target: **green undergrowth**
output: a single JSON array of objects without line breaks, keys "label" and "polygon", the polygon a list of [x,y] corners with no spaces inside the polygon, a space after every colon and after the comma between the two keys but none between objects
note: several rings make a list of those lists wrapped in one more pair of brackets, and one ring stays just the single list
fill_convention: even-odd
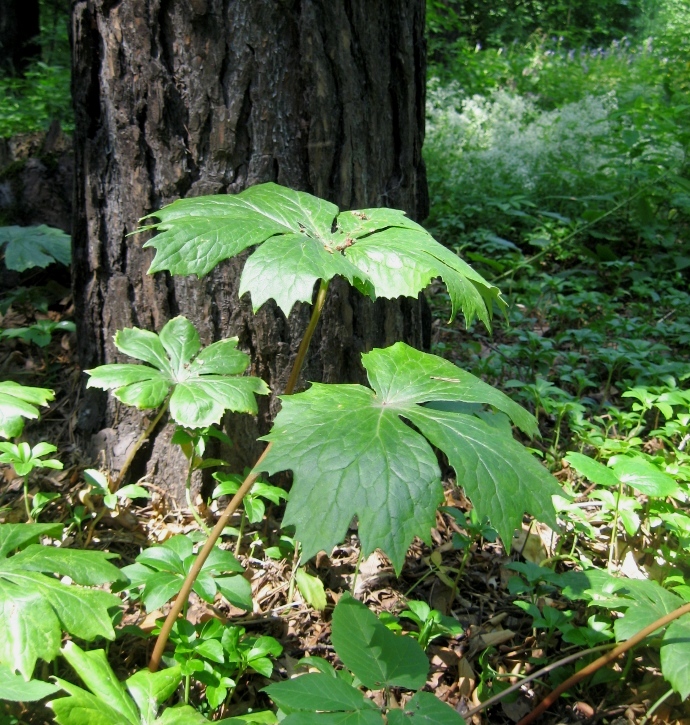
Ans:
[{"label": "green undergrowth", "polygon": [[70,133],[74,126],[70,84],[71,75],[70,70],[71,62],[68,30],[70,19],[70,6],[65,0],[40,0],[40,35],[36,40],[41,50],[38,58],[33,59],[23,74],[19,75],[0,70],[0,138],[8,138],[14,135],[46,130],[53,121],[59,121],[63,130]]},{"label": "green undergrowth", "polygon": [[[641,613],[687,599],[690,564],[690,517],[686,509],[690,493],[690,205],[688,52],[682,41],[689,16],[686,4],[668,1],[646,20],[650,37],[612,40],[605,47],[568,46],[565,40],[534,33],[524,45],[494,43],[484,50],[460,38],[441,64],[432,67],[427,110],[427,161],[433,207],[427,225],[438,238],[469,260],[486,279],[501,286],[509,312],[488,335],[475,324],[466,331],[445,321],[443,290],[437,290],[433,350],[511,395],[534,413],[542,436],[529,443],[572,496],[557,499],[561,529],[549,548],[532,547],[528,538],[522,552],[528,561],[508,565],[519,573],[506,583],[515,605],[531,616],[541,663],[551,661],[570,646],[593,647],[622,638],[631,622],[650,623]],[[615,698],[640,702],[640,712],[660,711],[672,722],[671,691],[654,690],[629,659],[624,668],[600,671],[590,682],[590,688],[617,681]],[[495,648],[481,655],[481,700],[505,690],[505,661]],[[684,699],[689,692],[669,673],[685,670],[662,640],[661,655],[644,660],[649,668],[659,668]],[[586,611],[573,604],[583,599],[561,577],[581,572],[600,580],[590,586]],[[547,677],[552,688],[573,672],[567,668]],[[634,606],[606,593],[619,590],[639,603]],[[668,632],[687,644],[687,632],[680,627]],[[641,688],[632,696],[622,683]]]}]

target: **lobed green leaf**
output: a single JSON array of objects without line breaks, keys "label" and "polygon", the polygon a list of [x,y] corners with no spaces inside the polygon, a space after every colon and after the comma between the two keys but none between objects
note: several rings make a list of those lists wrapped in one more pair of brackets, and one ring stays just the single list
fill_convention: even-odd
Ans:
[{"label": "lobed green leaf", "polygon": [[252,187],[236,195],[204,197],[180,200],[143,219],[158,219],[142,229],[155,229],[160,233],[144,244],[157,250],[149,273],[166,270],[174,274],[206,274],[219,263],[252,246],[258,246],[245,263],[240,282],[239,295],[250,292],[254,310],[273,298],[287,316],[297,301],[311,302],[315,282],[340,275],[369,297],[417,296],[435,277],[441,277],[447,285],[451,301],[451,320],[462,309],[468,325],[476,316],[489,326],[494,306],[505,308],[499,291],[454,254],[434,240],[429,233],[398,210],[384,209],[340,212],[335,205],[306,193],[268,183]]},{"label": "lobed green leaf", "polygon": [[[283,524],[294,525],[306,558],[331,548],[343,538],[353,516],[359,517],[359,533],[365,554],[379,547],[391,557],[396,570],[400,571],[409,544],[416,535],[428,542],[436,509],[443,499],[440,471],[431,444],[443,450],[456,470],[458,484],[464,486],[480,517],[488,516],[507,546],[525,511],[556,525],[551,496],[562,492],[556,481],[521,445],[499,427],[492,426],[477,416],[439,410],[424,403],[442,401],[489,404],[509,415],[525,432],[536,432],[535,418],[503,394],[446,361],[400,343],[362,356],[373,390],[357,385],[314,385],[304,393],[285,397],[272,431],[265,439],[274,442],[260,469],[271,474],[291,468],[294,480]],[[409,426],[403,419],[415,425],[420,433]]]}]

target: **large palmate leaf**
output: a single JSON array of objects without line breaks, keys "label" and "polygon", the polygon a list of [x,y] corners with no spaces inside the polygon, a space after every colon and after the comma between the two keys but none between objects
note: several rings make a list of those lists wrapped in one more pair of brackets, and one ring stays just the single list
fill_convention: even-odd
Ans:
[{"label": "large palmate leaf", "polygon": [[9,381],[0,382],[0,437],[9,438],[19,435],[23,428],[23,418],[35,419],[39,416],[38,406],[44,406],[54,399],[54,392],[48,389],[25,386]]},{"label": "large palmate leaf", "polygon": [[[283,524],[294,524],[306,558],[341,541],[354,514],[359,517],[359,533],[365,554],[378,547],[387,552],[399,572],[408,547],[415,535],[428,542],[437,506],[444,500],[439,468],[431,444],[443,450],[456,471],[458,484],[463,486],[480,519],[487,515],[507,546],[525,511],[555,525],[551,495],[562,493],[554,478],[509,434],[472,414],[444,410],[424,404],[440,401],[489,404],[507,415],[524,431],[533,436],[537,431],[535,418],[502,393],[445,360],[398,343],[384,350],[375,350],[362,357],[373,390],[357,385],[314,385],[304,393],[285,397],[271,433],[265,439],[274,443],[260,469],[272,473],[290,468],[295,474]],[[418,432],[405,423],[403,419],[413,424]]]},{"label": "large palmate leaf", "polygon": [[241,375],[249,365],[249,356],[237,349],[237,338],[226,339],[212,344],[202,350],[198,333],[190,321],[181,316],[168,321],[159,334],[137,328],[129,328],[119,331],[115,337],[115,345],[121,352],[144,361],[149,365],[121,364],[110,364],[86,371],[90,376],[87,386],[114,390],[114,394],[121,402],[143,409],[160,407],[172,389],[170,400],[170,414],[176,422],[187,428],[202,428],[218,422],[225,411],[257,413],[256,394],[267,394],[270,390],[260,378]]},{"label": "large palmate leaf", "polygon": [[6,244],[5,251],[5,264],[8,269],[22,272],[31,267],[39,267],[43,268],[55,262],[67,265],[71,263],[71,241],[70,236],[60,229],[43,225],[26,227],[12,226],[0,228],[0,247]]},{"label": "large palmate leaf", "polygon": [[306,193],[267,183],[252,187],[236,195],[198,197],[179,200],[147,217],[159,220],[143,228],[159,230],[159,234],[145,244],[157,250],[149,272],[168,270],[173,274],[203,276],[223,260],[234,256],[252,246],[259,245],[245,265],[240,282],[240,295],[250,292],[255,311],[271,297],[287,315],[297,301],[311,302],[315,282],[340,275],[370,297],[416,296],[434,277],[441,277],[448,287],[454,317],[461,308],[468,323],[477,315],[488,327],[494,303],[503,306],[499,291],[454,254],[435,241],[424,229],[396,209],[377,209],[340,212],[335,205]]},{"label": "large palmate leaf", "polygon": [[[18,671],[28,680],[39,657],[50,662],[59,652],[63,630],[88,642],[100,636],[109,639],[115,638],[109,610],[120,605],[120,599],[100,589],[88,589],[121,578],[120,571],[107,560],[115,555],[102,552],[65,549],[35,544],[40,536],[60,537],[62,526],[51,524],[2,524],[0,528],[0,618],[3,624],[0,628],[0,663]],[[68,577],[80,586],[64,584],[58,577]],[[7,556],[18,548],[18,553]]]}]

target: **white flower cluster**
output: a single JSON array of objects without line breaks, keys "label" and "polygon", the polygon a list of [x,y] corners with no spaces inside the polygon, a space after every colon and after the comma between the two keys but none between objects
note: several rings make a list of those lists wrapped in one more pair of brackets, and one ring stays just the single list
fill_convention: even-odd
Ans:
[{"label": "white flower cluster", "polygon": [[617,108],[617,100],[613,92],[598,97],[590,96],[552,111],[542,111],[532,99],[502,90],[495,91],[489,96],[463,98],[461,89],[456,85],[443,86],[433,79],[428,89],[426,140],[425,152],[433,175],[443,171],[444,183],[458,190],[471,189],[471,197],[480,194],[494,198],[519,195],[574,193],[581,182],[604,169],[611,158],[614,128],[610,116]]}]

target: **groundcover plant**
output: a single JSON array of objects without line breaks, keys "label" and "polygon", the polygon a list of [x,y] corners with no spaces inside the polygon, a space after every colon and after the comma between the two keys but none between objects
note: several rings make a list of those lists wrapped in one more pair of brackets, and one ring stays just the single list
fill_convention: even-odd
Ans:
[{"label": "groundcover plant", "polygon": [[[302,394],[292,392],[331,279],[339,274],[371,298],[418,294],[433,278],[441,277],[447,286],[453,317],[461,310],[468,322],[477,317],[488,326],[494,311],[504,306],[498,290],[401,212],[382,208],[340,212],[334,205],[310,195],[267,183],[233,196],[183,199],[157,212],[147,226],[160,232],[147,244],[157,250],[150,272],[166,269],[175,274],[205,274],[220,261],[255,245],[242,274],[240,293],[249,292],[255,309],[272,297],[286,314],[297,301],[310,301],[318,283],[313,313],[265,452],[196,556],[191,542],[183,547],[152,547],[145,551],[146,574],[117,585],[134,592],[144,584],[144,600],[159,604],[181,591],[158,639],[149,670],[157,670],[170,631],[192,588],[212,601],[221,581],[204,566],[209,556],[218,560],[217,540],[231,514],[261,472],[293,471],[294,481],[284,524],[293,524],[305,559],[340,542],[353,515],[358,517],[363,550],[383,549],[399,572],[414,535],[428,542],[437,507],[444,501],[440,469],[432,445],[445,453],[481,516],[488,516],[507,544],[525,512],[556,525],[551,496],[561,492],[557,482],[515,439],[503,423],[508,418],[529,435],[537,434],[535,419],[507,396],[449,362],[400,343],[363,356],[371,387],[356,385],[314,385]],[[175,318],[159,332],[125,328],[116,335],[116,346],[144,363],[108,365],[89,371],[89,385],[112,390],[121,402],[141,408],[168,408],[177,425],[193,431],[218,422],[224,410],[256,412],[254,395],[269,392],[262,381],[241,375],[249,361],[232,340],[219,341],[201,351],[197,332],[185,318]],[[29,678],[37,656],[49,661],[57,655],[56,645],[49,651],[37,644],[37,655],[23,664],[4,655],[3,664]],[[19,560],[33,550],[22,547],[29,534],[10,548]],[[242,571],[235,559],[217,570]],[[52,560],[41,571],[63,572]],[[57,535],[52,531],[32,530],[32,541],[42,534]],[[67,627],[68,617],[58,617],[54,626]],[[114,633],[102,630],[96,633],[111,639]]]},{"label": "groundcover plant", "polygon": [[[219,594],[245,610],[253,605],[241,562],[217,544],[231,517],[262,473],[293,472],[283,526],[293,526],[294,580],[321,609],[326,605],[322,585],[296,565],[340,543],[356,516],[362,556],[381,549],[398,575],[415,536],[428,544],[444,497],[437,451],[443,453],[473,507],[472,524],[457,514],[466,531],[501,538],[507,550],[526,513],[556,529],[556,506],[565,511],[571,499],[538,459],[513,437],[512,424],[529,437],[539,435],[536,418],[502,392],[450,362],[400,343],[362,355],[370,386],[312,384],[304,393],[293,392],[333,276],[340,275],[369,297],[415,296],[437,277],[446,285],[452,317],[462,311],[468,325],[476,318],[489,327],[494,311],[506,307],[498,290],[399,210],[375,209],[341,212],[327,201],[273,184],[263,184],[236,195],[181,200],[151,215],[144,228],[159,232],[147,244],[157,250],[150,272],[167,270],[174,274],[206,274],[219,262],[253,246],[242,275],[239,293],[250,292],[255,309],[272,298],[287,315],[297,301],[314,301],[312,316],[300,346],[265,450],[253,469],[227,489],[234,496],[212,530],[203,529],[145,549],[132,565],[118,570],[105,554],[46,545],[62,538],[62,526],[30,523],[1,525],[0,597],[9,624],[0,635],[0,697],[9,700],[53,698],[56,722],[195,723],[232,714],[232,700],[239,678],[249,669],[269,678],[282,646],[272,637],[254,637],[239,626],[185,622],[191,590],[211,605]],[[251,712],[226,722],[363,723],[461,723],[455,710],[422,690],[429,670],[421,642],[395,632],[363,605],[345,593],[333,611],[334,650],[347,669],[335,670],[325,659],[305,658],[309,673],[265,688],[280,710]],[[183,447],[193,469],[224,466],[222,459],[203,460],[205,440],[224,435],[213,427],[226,411],[255,413],[255,396],[269,392],[263,381],[243,374],[250,361],[231,338],[201,348],[198,333],[187,319],[177,316],[157,332],[131,328],[117,332],[117,349],[142,363],[105,365],[89,371],[89,386],[112,391],[123,404],[156,411],[146,435],[168,410],[178,428],[173,441]],[[84,651],[74,642],[60,648],[62,631],[84,642],[115,639],[121,599],[101,589],[106,584],[152,612],[175,597],[166,619],[159,627],[149,666],[119,683],[103,650]],[[551,569],[515,568],[535,590],[544,579],[572,597],[636,613],[615,635],[623,642],[613,652],[625,651],[639,636],[665,626],[689,610],[681,595],[666,597],[664,608],[644,606],[654,592],[609,588],[613,596],[604,601],[591,594],[601,584],[597,578],[558,579]],[[0,403],[6,434],[17,436],[23,417],[34,417],[51,392],[6,385]],[[19,474],[56,462],[41,459],[53,446],[5,443],[4,454]],[[35,671],[37,661],[51,662],[62,654],[88,689],[60,677],[52,684]],[[117,507],[119,483],[90,473],[90,489]],[[567,628],[568,618],[525,606],[538,625]],[[671,625],[662,659],[668,669],[683,654],[670,635],[686,629]],[[189,707],[191,683],[207,692],[202,712]],[[567,629],[584,643],[598,643],[594,627]],[[618,461],[610,475],[644,477]],[[686,694],[686,679],[676,672],[666,675],[676,689]],[[182,705],[163,707],[179,686],[184,692]],[[265,483],[262,494],[280,500]],[[372,701],[361,690],[382,692]]]}]

